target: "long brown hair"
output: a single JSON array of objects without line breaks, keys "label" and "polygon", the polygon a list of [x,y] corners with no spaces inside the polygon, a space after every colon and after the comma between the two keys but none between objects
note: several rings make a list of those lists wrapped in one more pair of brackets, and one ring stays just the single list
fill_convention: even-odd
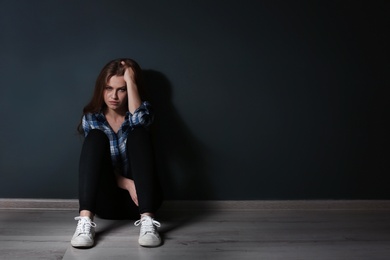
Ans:
[{"label": "long brown hair", "polygon": [[[142,84],[142,71],[140,67],[137,62],[131,59],[127,58],[123,58],[119,59],[116,59],[109,62],[105,65],[99,74],[96,80],[94,91],[91,99],[89,103],[84,107],[83,111],[83,115],[90,113],[97,113],[105,110],[106,106],[104,99],[104,90],[108,82],[112,76],[123,76],[125,71],[126,67],[130,67],[133,69],[135,82],[142,98],[143,89]],[[84,133],[81,120],[77,129],[80,134]],[[122,61],[124,61],[126,65],[121,64]]]}]

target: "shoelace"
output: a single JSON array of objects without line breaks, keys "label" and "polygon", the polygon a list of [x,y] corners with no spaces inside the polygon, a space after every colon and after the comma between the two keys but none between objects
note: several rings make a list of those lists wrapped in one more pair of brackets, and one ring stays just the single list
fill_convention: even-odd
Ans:
[{"label": "shoelace", "polygon": [[136,221],[134,224],[135,226],[139,226],[141,223],[141,232],[142,234],[151,233],[155,234],[156,233],[155,226],[157,227],[161,227],[161,223],[149,217],[145,217],[141,219]]},{"label": "shoelace", "polygon": [[77,233],[88,234],[90,233],[91,227],[96,227],[96,224],[88,219],[89,218],[81,217],[75,217],[75,220],[78,220],[78,222],[76,230]]}]

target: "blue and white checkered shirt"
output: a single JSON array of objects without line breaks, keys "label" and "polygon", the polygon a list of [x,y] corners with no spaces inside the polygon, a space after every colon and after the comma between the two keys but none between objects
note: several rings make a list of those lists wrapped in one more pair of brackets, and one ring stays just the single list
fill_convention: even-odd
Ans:
[{"label": "blue and white checkered shirt", "polygon": [[90,130],[94,129],[98,129],[102,131],[106,134],[109,139],[110,146],[110,150],[112,162],[116,172],[118,171],[126,174],[128,165],[128,160],[126,152],[126,144],[128,133],[135,127],[142,126],[146,127],[150,125],[153,121],[153,113],[152,108],[149,102],[145,101],[139,106],[132,115],[128,110],[124,121],[117,133],[113,131],[106,119],[103,112],[97,113],[88,113],[83,116],[82,121],[82,126],[84,131],[84,135],[87,136]]}]

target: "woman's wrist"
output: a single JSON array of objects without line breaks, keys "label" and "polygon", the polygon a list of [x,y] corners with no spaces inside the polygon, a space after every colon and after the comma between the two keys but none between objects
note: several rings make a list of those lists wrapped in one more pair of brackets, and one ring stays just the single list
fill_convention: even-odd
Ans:
[{"label": "woman's wrist", "polygon": [[135,81],[131,80],[126,80],[125,79],[126,85],[128,88],[132,88],[137,89],[137,85],[136,85]]}]

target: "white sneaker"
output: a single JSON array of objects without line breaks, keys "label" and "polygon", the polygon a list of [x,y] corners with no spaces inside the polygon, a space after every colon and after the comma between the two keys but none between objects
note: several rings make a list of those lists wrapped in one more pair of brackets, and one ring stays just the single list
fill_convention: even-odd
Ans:
[{"label": "white sneaker", "polygon": [[92,247],[94,244],[95,229],[96,225],[89,217],[75,217],[75,220],[78,220],[78,222],[76,230],[71,240],[71,244],[73,247],[80,248]]},{"label": "white sneaker", "polygon": [[135,226],[139,226],[141,224],[140,234],[139,239],[138,241],[141,246],[148,247],[155,247],[160,245],[161,243],[161,239],[156,229],[156,227],[160,227],[161,225],[160,223],[149,216],[143,216],[142,218],[134,223]]}]

